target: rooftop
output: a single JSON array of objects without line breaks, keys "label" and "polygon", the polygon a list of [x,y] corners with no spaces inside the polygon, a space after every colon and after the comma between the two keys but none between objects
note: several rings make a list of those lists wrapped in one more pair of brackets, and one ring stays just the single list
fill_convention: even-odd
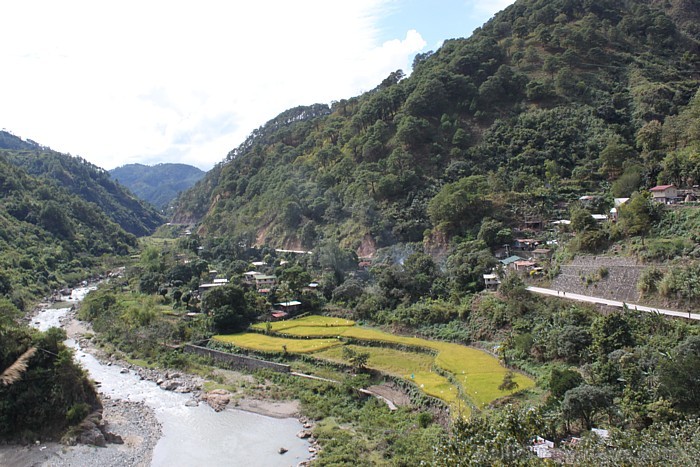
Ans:
[{"label": "rooftop", "polygon": [[672,185],[659,185],[652,188],[648,191],[654,192],[659,191],[664,191],[670,188],[675,188],[675,186],[671,184]]}]

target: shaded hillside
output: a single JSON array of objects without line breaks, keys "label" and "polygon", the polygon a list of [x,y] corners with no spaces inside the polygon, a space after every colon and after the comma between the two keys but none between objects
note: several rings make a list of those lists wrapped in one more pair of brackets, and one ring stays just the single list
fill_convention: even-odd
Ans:
[{"label": "shaded hillside", "polygon": [[179,193],[188,189],[204,176],[205,172],[195,167],[185,164],[165,163],[152,166],[148,166],[140,164],[128,164],[109,171],[111,176],[141,199],[146,201],[160,209],[164,209],[177,197]]},{"label": "shaded hillside", "polygon": [[[466,39],[448,40],[437,52],[417,55],[410,78],[398,69],[373,90],[358,97],[339,100],[330,107],[319,105],[291,109],[261,127],[191,190],[180,196],[174,220],[202,221],[202,233],[234,235],[243,241],[309,248],[324,238],[337,237],[346,246],[368,250],[401,242],[424,242],[434,246],[456,236],[474,238],[487,216],[514,227],[527,218],[551,218],[555,200],[575,199],[582,194],[605,191],[612,185],[627,196],[634,190],[669,180],[673,166],[669,159],[686,156],[682,152],[694,144],[694,119],[677,116],[697,93],[700,76],[698,30],[699,1],[667,1],[589,2],[519,0]],[[699,183],[700,175],[692,175],[682,183]]]},{"label": "shaded hillside", "polygon": [[117,225],[96,205],[86,201],[60,185],[47,183],[45,178],[31,176],[23,169],[9,162],[6,154],[0,152],[0,300],[5,296],[20,308],[42,296],[48,295],[51,290],[65,286],[85,277],[89,269],[97,265],[103,255],[124,255],[137,245],[136,238]]},{"label": "shaded hillside", "polygon": [[84,200],[96,205],[113,221],[120,225],[124,230],[138,236],[147,235],[162,223],[162,218],[153,208],[145,204],[112,180],[107,172],[80,158],[60,153],[28,140],[24,141],[10,133],[0,132],[0,153],[6,162],[21,168],[31,175],[40,179],[46,187],[63,188]]}]

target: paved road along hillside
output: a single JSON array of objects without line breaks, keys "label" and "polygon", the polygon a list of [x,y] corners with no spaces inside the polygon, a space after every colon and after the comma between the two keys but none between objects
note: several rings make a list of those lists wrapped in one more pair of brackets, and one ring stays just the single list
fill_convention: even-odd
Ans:
[{"label": "paved road along hillside", "polygon": [[623,302],[596,297],[564,292],[556,290],[537,287],[527,287],[528,291],[539,294],[554,296],[561,298],[610,306],[620,308],[627,306],[630,310],[635,310],[654,313],[654,312],[669,316],[687,318],[687,319],[700,320],[700,313],[685,312],[670,310]]}]

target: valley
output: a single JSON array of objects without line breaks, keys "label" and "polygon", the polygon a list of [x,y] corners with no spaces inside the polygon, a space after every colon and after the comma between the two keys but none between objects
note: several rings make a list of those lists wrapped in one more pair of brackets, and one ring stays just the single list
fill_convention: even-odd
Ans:
[{"label": "valley", "polygon": [[[0,463],[37,464],[231,465],[540,465],[545,462],[576,465],[695,465],[699,450],[700,382],[700,148],[700,4],[690,0],[572,1],[517,0],[467,37],[447,40],[436,50],[416,55],[408,73],[398,69],[362,95],[287,109],[258,128],[206,173],[180,164],[132,165],[111,172],[5,131],[0,132],[0,441]],[[92,430],[101,415],[125,442],[100,448],[72,445]],[[28,319],[43,301],[59,301],[73,291],[82,302],[73,309],[41,305],[41,318]],[[87,282],[98,284],[84,297],[79,293]]]}]

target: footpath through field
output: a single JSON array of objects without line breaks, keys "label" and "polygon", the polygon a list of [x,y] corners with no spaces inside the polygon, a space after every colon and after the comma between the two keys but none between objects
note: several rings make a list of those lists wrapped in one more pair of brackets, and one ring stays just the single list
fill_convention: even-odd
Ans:
[{"label": "footpath through field", "polygon": [[696,320],[700,320],[700,313],[683,312],[652,307],[602,298],[589,296],[550,289],[537,287],[527,287],[528,291],[539,294],[553,296],[561,298],[621,308],[627,307],[631,310],[634,310],[653,313],[657,313],[669,316]]}]

